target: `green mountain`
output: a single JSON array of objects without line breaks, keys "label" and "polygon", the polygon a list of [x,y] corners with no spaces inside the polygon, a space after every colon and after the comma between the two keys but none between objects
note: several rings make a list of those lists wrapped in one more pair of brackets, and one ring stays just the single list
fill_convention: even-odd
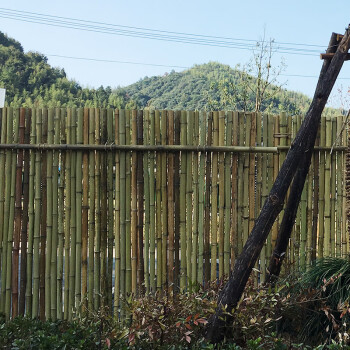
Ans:
[{"label": "green mountain", "polygon": [[[146,77],[133,84],[122,88],[100,87],[96,89],[83,88],[76,81],[68,79],[64,69],[51,67],[48,63],[47,57],[37,52],[29,52],[25,53],[20,43],[0,32],[0,87],[7,88],[6,99],[7,105],[14,106],[39,107],[99,107],[132,108],[174,109],[181,110],[243,109],[241,98],[244,94],[244,86],[242,82],[242,72],[229,66],[214,62],[195,66],[181,72],[172,71],[161,76]],[[283,110],[293,114],[303,112],[309,107],[310,99],[303,94],[276,88],[272,84],[269,91],[276,90],[261,106],[262,111],[278,112]],[[254,94],[250,93],[244,96],[250,105],[254,105]],[[249,84],[256,85],[256,79],[248,75]]]}]

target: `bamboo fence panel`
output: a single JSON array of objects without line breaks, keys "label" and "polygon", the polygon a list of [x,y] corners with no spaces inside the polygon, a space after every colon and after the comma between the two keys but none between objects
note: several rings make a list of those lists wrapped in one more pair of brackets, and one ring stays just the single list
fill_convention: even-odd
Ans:
[{"label": "bamboo fence panel", "polygon": [[[302,121],[301,116],[292,117],[240,112],[136,111],[87,108],[83,109],[22,109],[0,108],[0,165],[4,170],[4,176],[0,177],[0,284],[0,310],[9,318],[18,315],[56,319],[72,319],[76,313],[98,310],[103,305],[119,319],[126,317],[125,299],[128,295],[139,296],[145,293],[191,291],[196,283],[204,285],[228,275],[268,194],[277,172]],[[349,249],[346,214],[345,164],[347,137],[340,134],[345,119],[341,116],[336,118],[322,117],[320,133],[305,186],[287,254],[285,272],[304,271],[319,256],[347,256]],[[264,280],[278,227],[277,223],[262,251],[252,278],[256,284]]]}]

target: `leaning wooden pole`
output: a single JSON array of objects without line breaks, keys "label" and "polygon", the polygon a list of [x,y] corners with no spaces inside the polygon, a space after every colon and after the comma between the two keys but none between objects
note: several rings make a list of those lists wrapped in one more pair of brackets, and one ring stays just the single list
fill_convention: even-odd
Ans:
[{"label": "leaning wooden pole", "polygon": [[319,82],[316,88],[315,95],[301,127],[290,149],[273,185],[269,195],[257,219],[245,245],[240,255],[237,260],[228,282],[223,289],[219,296],[217,309],[214,315],[210,319],[207,326],[205,335],[206,339],[214,343],[221,341],[228,333],[231,327],[228,326],[233,317],[231,313],[240,299],[248,279],[265,241],[277,216],[282,209],[286,194],[300,162],[309,144],[310,138],[315,138],[321,115],[337,77],[344,62],[350,45],[350,26],[349,26],[337,49],[337,50],[328,66],[326,71],[322,70]]}]

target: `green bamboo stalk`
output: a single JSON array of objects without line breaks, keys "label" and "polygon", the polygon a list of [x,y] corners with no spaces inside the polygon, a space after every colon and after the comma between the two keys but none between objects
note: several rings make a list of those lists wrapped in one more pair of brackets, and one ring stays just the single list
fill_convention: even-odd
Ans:
[{"label": "green bamboo stalk", "polygon": [[[19,308],[19,315],[24,316],[26,307],[25,302],[25,295],[27,283],[27,265],[28,231],[28,225],[29,215],[28,211],[29,207],[29,185],[30,153],[27,149],[24,153],[24,160],[23,183],[23,207],[21,235],[21,250],[20,273],[20,285]],[[31,113],[29,109],[25,109],[25,128],[24,143],[29,144],[30,142]],[[2,196],[3,193],[0,192]],[[1,243],[1,237],[0,240]]]},{"label": "green bamboo stalk", "polygon": [[[5,169],[5,176],[6,180],[4,194],[5,192],[4,213],[3,238],[2,243],[2,260],[1,265],[2,269],[1,278],[1,311],[5,313],[6,311],[5,307],[6,291],[7,263],[8,265],[7,256],[8,240],[9,222],[10,206],[11,184],[11,167],[12,157],[11,150],[6,150]],[[4,111],[3,119],[6,115],[6,142],[11,143],[10,136],[12,133],[13,123],[12,118],[10,115],[11,109],[7,107]],[[6,317],[8,320],[9,316],[7,313]]]},{"label": "green bamboo stalk", "polygon": [[[131,257],[131,290],[134,295],[136,295],[137,287],[137,157],[136,152],[132,152],[132,160],[131,183],[131,250],[132,248]],[[137,111],[132,109],[131,133],[132,131],[131,143],[136,145],[137,141]]]},{"label": "green bamboo stalk", "polygon": [[[57,265],[58,259],[57,260],[58,254],[58,176],[59,168],[58,164],[59,158],[59,152],[55,151],[53,154],[52,173],[52,243],[51,262],[50,260],[51,268],[51,286],[50,284],[51,294],[50,298],[51,302],[51,317],[53,320],[57,320],[58,309],[62,307],[62,304],[58,304],[57,296],[59,292],[57,288],[58,264]],[[60,143],[60,111],[58,108],[54,110],[53,120],[54,128],[54,137],[53,141],[56,145]],[[63,252],[62,248],[60,252]]]},{"label": "green bamboo stalk", "polygon": [[[36,152],[35,157],[35,193],[34,206],[35,210],[34,215],[34,228],[33,251],[33,289],[32,312],[32,318],[38,317],[39,313],[39,255],[40,233],[41,206],[41,156],[40,152]],[[36,142],[40,143],[42,139],[42,115],[41,110],[37,109],[36,112],[36,127],[35,131],[36,135]]]},{"label": "green bamboo stalk", "polygon": [[[193,237],[191,258],[192,268],[192,280],[196,285],[200,280],[198,277],[197,271],[198,261],[198,222],[199,210],[198,205],[199,195],[198,190],[199,192],[198,185],[198,160],[199,156],[198,152],[194,152],[192,158],[193,156]],[[193,144],[197,146],[199,145],[199,113],[196,111],[194,114],[194,129]]]},{"label": "green bamboo stalk", "polygon": [[[46,227],[47,239],[46,246],[47,250],[46,254],[45,275],[45,315],[46,319],[51,319],[51,300],[50,302],[51,294],[51,279],[51,266],[52,244],[52,235],[53,219],[52,215],[53,209],[53,193],[52,188],[53,166],[53,151],[47,151],[47,166],[46,170],[47,192],[47,212]],[[53,134],[54,132],[53,109],[49,109],[48,114],[48,136],[47,140],[49,144],[53,144],[54,138]]]},{"label": "green bamboo stalk", "polygon": [[[225,154],[224,166],[225,168],[225,175],[224,179],[225,185],[224,184],[225,190],[225,206],[224,210],[225,212],[224,235],[224,272],[225,276],[228,276],[230,272],[230,262],[231,248],[230,243],[231,241],[230,236],[231,214],[231,192],[232,194],[231,185],[231,154]],[[232,143],[232,137],[233,115],[231,111],[227,113],[226,138],[226,146],[230,146]]]},{"label": "green bamboo stalk", "polygon": [[[186,180],[187,176],[186,172],[187,166],[187,155],[185,152],[181,152],[180,187],[180,224],[180,242],[181,246],[180,271],[180,291],[184,291],[186,287],[187,275],[187,251],[186,228]],[[185,145],[187,142],[187,117],[186,112],[182,111],[181,114],[181,122],[180,126],[181,128],[180,141],[181,145]]]},{"label": "green bamboo stalk", "polygon": [[[100,254],[101,263],[100,268],[100,281],[101,305],[103,306],[107,306],[108,299],[107,296],[108,292],[107,279],[107,240],[108,230],[107,195],[107,156],[106,151],[100,154],[101,160],[101,169],[100,167],[101,177],[100,197],[101,203],[101,214],[100,218],[101,222],[101,234],[100,243],[101,241],[100,249],[101,253]],[[100,125],[101,131],[101,144],[107,144],[107,113],[106,109],[101,109]]]},{"label": "green bamboo stalk", "polygon": [[[279,119],[280,123],[279,124],[279,135],[280,133],[279,141],[279,145],[282,146],[286,146],[287,144],[288,135],[287,126],[288,126],[287,121],[287,117],[285,112],[281,112]],[[281,152],[279,155],[279,168],[280,168],[284,161],[286,157],[286,152]],[[281,223],[284,215],[284,209],[282,209],[279,215],[279,219],[278,221],[279,227]]]},{"label": "green bamboo stalk", "polygon": [[[81,303],[81,282],[82,260],[82,190],[82,151],[78,151],[76,154],[75,170],[76,172],[76,184],[75,199],[76,215],[75,213],[76,221],[76,240],[75,245],[72,246],[73,251],[75,248],[75,287],[74,285],[75,293],[75,307],[77,312],[81,313],[80,301]],[[77,112],[76,144],[83,144],[83,130],[84,110],[80,107]]]},{"label": "green bamboo stalk", "polygon": [[[121,249],[120,244],[121,240],[120,231],[120,172],[120,153],[116,151],[115,156],[115,218],[114,222],[115,238],[115,274],[114,297],[114,315],[118,318],[119,314],[120,300],[120,286],[121,272],[120,268],[121,258]],[[115,109],[115,127],[114,140],[115,144],[120,144],[119,131],[119,123],[120,111]]]},{"label": "green bamboo stalk", "polygon": [[[280,142],[280,138],[278,136],[280,132],[280,116],[276,115],[275,117],[274,115],[274,123],[273,144],[274,146],[278,146]],[[281,163],[279,159],[280,155],[281,154],[274,154],[273,157],[273,179],[272,183],[273,183],[277,176],[279,170],[279,166]],[[275,223],[272,228],[271,237],[271,241],[272,249],[274,248],[279,230],[279,217],[278,216],[278,220],[275,221]]]},{"label": "green bamboo stalk", "polygon": [[[217,261],[217,251],[218,239],[217,235],[218,229],[217,217],[218,213],[218,191],[217,187],[218,179],[218,153],[214,152],[212,155],[212,174],[211,209],[211,281],[216,280],[217,276],[217,267],[216,269]],[[213,145],[215,146],[219,144],[219,112],[213,112]]]},{"label": "green bamboo stalk", "polygon": [[[170,153],[168,156],[168,172],[167,176],[168,182],[168,195],[167,199],[168,211],[168,224],[169,244],[168,257],[169,261],[168,268],[168,289],[169,293],[173,293],[174,289],[174,242],[175,238],[174,219],[175,214],[174,199],[174,154]],[[168,132],[167,136],[169,145],[174,145],[174,112],[169,110],[168,115]]]},{"label": "green bamboo stalk", "polygon": [[[21,223],[23,219],[22,214],[22,186],[24,185],[22,182],[23,154],[23,150],[18,150],[16,169],[15,182],[15,202],[14,225],[13,239],[12,256],[12,272],[11,276],[12,280],[11,282],[12,294],[12,318],[18,316],[19,312],[19,252],[20,248],[21,228]],[[20,110],[17,109],[15,113],[19,115],[18,119],[20,124],[16,126],[19,128],[18,135],[19,143],[24,144],[25,123],[25,109],[21,108]]]},{"label": "green bamboo stalk", "polygon": [[[249,224],[248,235],[254,227],[255,221],[255,205],[256,207],[255,198],[255,154],[249,154],[249,162],[248,177],[249,181],[248,183],[249,189],[248,187],[249,199]],[[256,136],[257,126],[256,117],[256,113],[252,113],[247,115],[247,119],[250,120],[250,127],[246,129],[246,134],[248,137],[248,132],[250,132],[249,139],[246,140],[246,144],[254,148],[256,144]],[[249,120],[247,125],[249,125]]]},{"label": "green bamboo stalk", "polygon": [[[32,287],[33,265],[33,250],[34,228],[34,189],[35,167],[35,152],[30,150],[29,171],[29,191],[28,214],[28,237],[27,260],[27,266],[26,270],[27,274],[26,294],[25,298],[26,312],[25,311],[26,316],[31,317],[32,315]],[[36,111],[37,110],[33,109],[31,115],[30,142],[32,144],[36,143]]]},{"label": "green bamboo stalk", "polygon": [[[144,214],[145,218],[144,233],[144,277],[146,293],[148,294],[150,291],[150,254],[150,185],[149,160],[150,156],[149,152],[144,152],[143,157],[143,166],[144,188]],[[150,127],[149,120],[149,111],[145,110],[143,115],[144,119],[143,137],[145,146],[149,144],[149,131]]]},{"label": "green bamboo stalk", "polygon": [[[325,227],[324,223],[325,223],[324,217],[325,215],[325,152],[321,150],[319,158],[320,159],[319,164],[319,219],[318,254],[318,258],[322,258],[325,251],[324,250],[325,242],[324,244]],[[320,146],[326,146],[326,118],[322,116],[321,120],[320,133]]]},{"label": "green bamboo stalk", "polygon": [[[254,200],[249,189],[252,184],[251,180],[252,176],[250,173],[250,158],[249,154],[245,154],[244,160],[243,173],[243,243],[244,245],[249,235],[250,219],[249,209],[250,203],[249,205],[249,200]],[[252,124],[252,115],[249,113],[245,115],[245,145],[248,146],[250,145],[250,138],[251,134],[250,131]]]},{"label": "green bamboo stalk", "polygon": [[[180,214],[180,194],[179,190],[180,186],[180,154],[176,153],[174,157],[174,186],[175,190],[174,197],[175,204],[174,231],[175,240],[174,245],[175,252],[174,271],[174,283],[177,292],[179,290],[180,282],[179,283],[180,275]],[[180,145],[180,130],[181,112],[176,110],[174,121],[174,141],[175,145]]]},{"label": "green bamboo stalk", "polygon": [[[238,256],[238,173],[238,155],[233,153],[232,157],[231,186],[231,197],[232,205],[231,203],[232,220],[230,232],[231,256],[231,262],[230,266],[232,270],[237,256]],[[238,112],[233,112],[232,119],[232,146],[238,145],[239,131],[238,116],[239,116]]]},{"label": "green bamboo stalk", "polygon": [[[101,262],[100,258],[101,250],[101,191],[100,193],[101,185],[101,154],[98,152],[96,152],[95,157],[95,214],[95,231],[94,254],[94,309],[97,310],[100,308],[100,297],[101,293],[100,286],[100,278]],[[100,111],[97,107],[95,110],[95,144],[100,144]]]},{"label": "green bamboo stalk", "polygon": [[[343,168],[342,177],[342,190],[340,193],[340,202],[341,200],[343,210],[342,211],[342,221],[341,225],[342,231],[342,255],[343,257],[348,256],[349,252],[350,252],[349,248],[349,244],[347,224],[347,215],[348,211],[346,210],[347,196],[347,157],[346,152],[343,152],[342,157],[342,170]],[[343,146],[348,146],[348,141],[349,135],[347,135],[343,137]]]},{"label": "green bamboo stalk", "polygon": [[[77,277],[76,270],[76,261],[77,257],[76,255],[77,233],[77,197],[81,196],[77,192],[77,153],[72,151],[71,158],[71,167],[70,172],[71,190],[70,194],[71,200],[70,231],[70,244],[71,242],[70,251],[69,276],[69,301],[68,299],[69,306],[68,315],[68,319],[71,320],[73,316],[73,312],[75,311],[75,281]],[[72,108],[71,121],[71,142],[76,144],[76,120],[77,122],[76,110]],[[81,170],[78,172],[81,173]]]},{"label": "green bamboo stalk", "polygon": [[[89,224],[88,219],[89,199],[88,195],[89,195],[89,152],[84,152],[82,156],[83,177],[82,202],[82,232],[81,230],[82,237],[81,254],[82,258],[81,263],[82,263],[81,270],[82,268],[81,287],[81,297],[83,309],[84,314],[87,306],[87,302],[88,270],[88,244]],[[83,142],[86,146],[89,142],[89,109],[84,107],[83,116]]]},{"label": "green bamboo stalk", "polygon": [[[244,163],[245,155],[241,153],[238,157],[237,183],[237,193],[238,197],[237,204],[238,215],[237,242],[237,255],[242,251],[244,238],[244,227],[247,225],[244,225],[245,220],[244,219],[244,186],[243,188],[244,180]],[[239,145],[244,146],[245,124],[245,117],[244,113],[240,112],[237,117],[238,121],[237,122],[238,128],[237,133],[239,133]]]},{"label": "green bamboo stalk", "polygon": [[[16,182],[16,177],[17,155],[15,151],[12,151],[11,158],[11,183],[10,200],[9,223],[7,239],[7,252],[6,287],[5,314],[9,318],[11,315],[11,301],[12,263],[12,258],[13,238],[15,211],[15,204]],[[14,129],[10,137],[10,143],[18,143],[19,127],[19,110],[10,108],[9,109],[10,114],[9,119],[13,124],[12,128]],[[18,270],[12,272],[18,274]],[[12,315],[13,317],[16,315]]]},{"label": "green bamboo stalk", "polygon": [[[131,200],[130,202],[131,194],[131,153],[127,151],[126,156],[126,293],[131,293],[131,279],[132,281],[131,274]],[[131,116],[131,112],[129,109],[126,113],[126,120],[125,124],[126,136],[126,144],[129,145],[131,140],[130,126]]]},{"label": "green bamboo stalk", "polygon": [[[167,199],[168,201],[167,190],[167,155],[164,151],[161,154],[161,164],[160,162],[161,170],[161,225],[162,229],[161,240],[161,251],[162,249],[161,258],[161,264],[162,266],[161,271],[162,275],[161,278],[162,286],[162,290],[167,290],[167,252],[168,230],[167,223],[168,210]],[[161,144],[166,146],[167,142],[167,136],[166,138],[167,130],[167,112],[163,110],[161,113],[160,127],[161,129]]]},{"label": "green bamboo stalk", "polygon": [[[138,246],[137,251],[138,251],[137,260],[137,277],[139,288],[139,295],[143,295],[145,289],[144,286],[144,272],[145,268],[144,263],[144,239],[143,241],[144,233],[144,189],[143,166],[143,152],[137,152],[137,242]],[[143,111],[138,109],[137,114],[137,145],[143,145]]]},{"label": "green bamboo stalk", "polygon": [[[67,152],[65,156],[65,202],[65,215],[64,238],[64,303],[64,319],[68,321],[69,315],[69,298],[70,280],[69,276],[70,266],[70,240],[71,234],[70,236],[71,229],[70,225],[72,208],[71,207],[71,164],[72,152]],[[72,143],[72,113],[71,109],[67,109],[67,117],[66,128],[63,129],[67,131],[67,143]]]},{"label": "green bamboo stalk", "polygon": [[[204,222],[205,214],[204,216],[205,206],[204,200],[205,196],[205,164],[206,156],[205,152],[201,152],[200,155],[199,161],[198,192],[198,274],[197,278],[200,285],[203,285],[204,277],[204,271],[203,267],[204,257]],[[199,118],[199,145],[205,145],[206,129],[206,113],[200,111]]]},{"label": "green bamboo stalk", "polygon": [[[337,173],[336,168],[336,153],[332,151],[331,156],[331,173],[330,177],[331,187],[331,211],[330,209],[331,215],[330,222],[331,226],[330,230],[331,240],[331,256],[333,257],[335,256],[336,236],[336,181],[336,177]],[[332,133],[331,138],[332,136],[331,144],[334,145],[337,138],[336,119],[334,116],[331,120],[332,129]]]},{"label": "green bamboo stalk", "polygon": [[[204,228],[204,256],[205,260],[204,273],[204,283],[206,287],[209,284],[211,279],[210,276],[211,271],[210,260],[211,255],[210,246],[210,229],[211,217],[210,219],[211,205],[210,199],[212,180],[211,182],[212,156],[211,152],[206,152],[206,158],[205,181],[205,213],[204,221],[205,219]],[[213,136],[213,113],[210,112],[206,114],[207,121],[208,125],[207,130],[207,145],[211,145]]]},{"label": "green bamboo stalk", "polygon": [[313,157],[310,165],[309,172],[307,178],[307,183],[305,183],[305,187],[308,186],[307,189],[307,235],[306,258],[306,265],[307,269],[311,266],[312,258],[312,233],[313,211],[312,205],[313,197],[313,187],[314,161],[314,157]]},{"label": "green bamboo stalk", "polygon": [[[268,154],[267,157],[267,195],[272,187],[274,180],[274,158],[272,154]],[[274,119],[272,115],[267,115],[267,130],[268,128],[267,137],[267,146],[272,146],[274,142]],[[270,261],[271,256],[272,252],[272,233],[268,236],[267,240],[266,259],[268,261]]]},{"label": "green bamboo stalk", "polygon": [[[89,171],[89,207],[88,230],[88,310],[94,310],[94,301],[95,297],[94,292],[95,288],[94,281],[95,268],[94,261],[94,253],[95,231],[95,151],[90,151],[88,155]],[[89,127],[88,144],[95,144],[95,109],[90,107],[89,112]]]},{"label": "green bamboo stalk", "polygon": [[[331,164],[331,158],[330,154],[326,151],[325,168],[325,175],[324,205],[324,253],[326,257],[331,256],[331,247],[330,243],[331,235],[330,229],[331,225],[331,214],[330,191],[330,184],[331,168],[330,170]],[[332,129],[331,120],[327,115],[326,120],[326,146],[331,146]]]},{"label": "green bamboo stalk", "polygon": [[[113,230],[114,224],[114,196],[113,185],[114,181],[113,177],[114,159],[114,155],[112,152],[108,152],[107,157],[107,198],[108,216],[107,233],[107,300],[108,308],[112,310],[113,301],[112,300],[112,290],[113,268],[113,262],[114,258],[113,256],[114,234]],[[113,122],[113,118],[114,114],[112,109],[107,109],[107,143],[112,144],[114,140],[113,129],[114,131]]]},{"label": "green bamboo stalk", "polygon": [[[342,243],[341,239],[342,229],[341,223],[342,221],[342,191],[343,171],[342,164],[343,152],[336,154],[337,180],[336,193],[337,191],[336,204],[336,250],[335,257],[342,257]],[[338,138],[338,145],[343,145],[343,133],[341,133],[343,122],[342,116],[338,116],[336,119],[336,126]]]},{"label": "green bamboo stalk", "polygon": [[[267,154],[262,154],[261,159],[261,205],[263,205],[267,199],[269,191],[268,186],[268,161]],[[265,282],[266,274],[266,263],[268,239],[264,242],[264,246],[262,250],[260,259],[261,259],[260,269],[261,273],[261,279]],[[266,146],[268,142],[268,115],[266,114],[262,116],[262,146]]]},{"label": "green bamboo stalk", "polygon": [[[41,183],[41,209],[40,232],[40,250],[39,273],[39,315],[41,320],[46,320],[45,313],[45,267],[47,263],[46,259],[46,255],[47,223],[47,175],[46,177],[47,169],[47,153],[42,151],[41,158],[41,174],[42,178]],[[42,142],[47,144],[48,124],[48,112],[45,107],[42,111]]]},{"label": "green bamboo stalk", "polygon": [[303,190],[301,196],[300,205],[301,217],[301,221],[300,226],[301,224],[300,239],[300,247],[299,251],[300,257],[300,267],[301,271],[305,271],[306,269],[306,257],[307,229],[307,202],[308,192],[307,194],[308,186],[308,179],[306,178]]},{"label": "green bamboo stalk", "polygon": [[[156,289],[155,261],[155,242],[156,238],[155,215],[155,177],[154,173],[155,167],[155,156],[154,152],[150,152],[150,163],[149,187],[150,199],[149,197],[150,213],[150,291],[155,293]],[[155,142],[155,113],[152,109],[150,112],[150,119],[149,123],[150,125],[150,140],[149,144],[154,146]]]},{"label": "green bamboo stalk", "polygon": [[[157,151],[156,156],[156,242],[157,252],[156,261],[157,261],[156,265],[157,271],[156,270],[157,278],[157,290],[160,291],[162,287],[162,228],[161,223],[162,225],[161,216],[161,175],[162,177],[161,168],[161,153]],[[155,110],[155,137],[156,145],[161,145],[160,124],[160,112]]]},{"label": "green bamboo stalk", "polygon": [[[2,267],[3,238],[4,232],[4,219],[5,189],[5,176],[1,176],[0,179],[0,272]],[[7,112],[6,108],[2,108],[4,109],[0,109],[1,123],[1,138],[0,140],[2,144],[6,142],[6,132]],[[0,152],[0,168],[5,170],[5,161],[6,153],[3,148]],[[0,311],[3,312],[1,296],[3,291],[0,284]]]},{"label": "green bamboo stalk", "polygon": [[[193,281],[192,272],[191,260],[192,250],[192,241],[193,219],[192,214],[193,210],[192,201],[192,184],[193,180],[192,175],[192,159],[193,153],[188,152],[186,156],[186,219],[186,254],[187,260],[186,258],[187,267],[186,265],[187,277],[187,285],[190,292],[191,290]],[[193,140],[193,122],[194,120],[192,111],[187,113],[187,145],[191,144]]]},{"label": "green bamboo stalk", "polygon": [[[218,157],[219,177],[218,183],[219,187],[219,220],[218,231],[219,253],[219,279],[223,278],[224,274],[224,222],[225,200],[225,181],[224,154],[220,153]],[[219,146],[224,146],[225,142],[225,112],[221,111],[219,113]]]},{"label": "green bamboo stalk", "polygon": [[[66,257],[64,255],[65,221],[65,207],[64,200],[65,178],[66,153],[57,154],[58,160],[58,166],[57,173],[60,176],[57,178],[58,184],[58,241],[57,264],[57,317],[59,320],[63,320],[65,316],[64,311],[64,306],[65,304],[63,298],[63,276],[64,268],[63,264]],[[66,109],[61,108],[56,110],[55,130],[57,137],[55,133],[57,143],[65,143],[66,133]]]}]

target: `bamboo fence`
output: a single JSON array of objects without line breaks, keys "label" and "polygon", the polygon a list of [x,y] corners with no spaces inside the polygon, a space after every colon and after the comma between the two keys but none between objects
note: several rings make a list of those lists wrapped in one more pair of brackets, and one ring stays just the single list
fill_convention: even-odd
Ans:
[{"label": "bamboo fence", "polygon": [[[0,239],[0,310],[7,318],[23,315],[45,319],[71,319],[75,314],[106,307],[118,317],[125,317],[124,303],[128,295],[138,296],[145,293],[190,291],[197,285],[204,285],[228,275],[250,232],[273,183],[275,177],[302,122],[302,117],[235,112],[213,112],[93,109],[24,109],[2,108],[0,112]],[[327,256],[346,257],[349,253],[346,210],[346,185],[345,174],[348,137],[341,133],[345,117],[322,117],[320,132],[287,253],[285,272],[304,271],[316,257]],[[263,248],[253,276],[257,284],[264,279],[281,219],[281,214]]]}]

